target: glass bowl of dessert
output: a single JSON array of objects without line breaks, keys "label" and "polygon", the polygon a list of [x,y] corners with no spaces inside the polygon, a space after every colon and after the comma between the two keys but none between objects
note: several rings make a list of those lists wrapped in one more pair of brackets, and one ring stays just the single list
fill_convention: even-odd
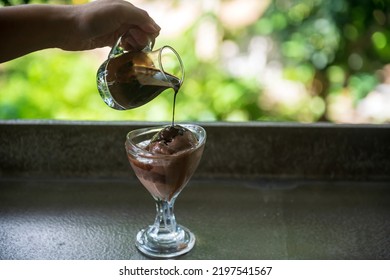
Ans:
[{"label": "glass bowl of dessert", "polygon": [[127,134],[125,145],[130,164],[140,182],[149,192],[155,200],[157,213],[154,223],[139,231],[136,237],[136,247],[145,255],[156,258],[173,258],[189,252],[195,244],[195,235],[187,228],[177,223],[174,213],[174,207],[175,201],[194,173],[201,159],[206,141],[206,131],[201,126],[194,124],[185,124],[136,129]]}]

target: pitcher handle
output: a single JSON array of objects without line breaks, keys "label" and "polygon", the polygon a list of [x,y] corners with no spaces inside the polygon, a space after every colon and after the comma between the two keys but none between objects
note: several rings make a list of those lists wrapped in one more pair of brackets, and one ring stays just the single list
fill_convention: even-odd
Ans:
[{"label": "pitcher handle", "polygon": [[145,52],[152,52],[153,50],[153,48],[155,43],[155,39],[150,39],[149,37],[148,42],[148,44],[146,45],[142,51]]},{"label": "pitcher handle", "polygon": [[124,50],[122,46],[121,47],[121,42],[122,36],[120,36],[116,43],[112,48],[108,56],[109,60],[110,59],[119,55],[123,54],[124,52]]}]

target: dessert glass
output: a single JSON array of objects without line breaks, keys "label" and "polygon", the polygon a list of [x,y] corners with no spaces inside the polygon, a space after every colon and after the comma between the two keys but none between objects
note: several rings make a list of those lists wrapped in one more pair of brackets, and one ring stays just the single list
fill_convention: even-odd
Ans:
[{"label": "dessert glass", "polygon": [[189,252],[193,247],[195,243],[195,237],[193,233],[183,226],[177,224],[174,213],[174,203],[179,194],[189,181],[196,169],[202,156],[206,140],[206,131],[201,126],[193,124],[187,124],[182,126],[192,131],[198,140],[197,145],[193,148],[170,155],[153,154],[144,149],[149,143],[151,138],[163,128],[163,126],[159,127],[145,128],[134,130],[127,134],[125,145],[130,164],[139,180],[155,199],[157,213],[154,223],[139,231],[136,237],[136,246],[143,253],[148,256],[158,258],[172,258]]}]

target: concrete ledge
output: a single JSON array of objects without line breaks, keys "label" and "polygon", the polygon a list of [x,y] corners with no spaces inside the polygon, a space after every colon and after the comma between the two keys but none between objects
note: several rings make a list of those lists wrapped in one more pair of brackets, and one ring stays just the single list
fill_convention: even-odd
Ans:
[{"label": "concrete ledge", "polygon": [[[208,137],[205,152],[195,177],[200,178],[226,178],[267,179],[340,180],[390,181],[390,125],[345,125],[323,124],[271,123],[249,122],[251,123],[199,123],[207,129]],[[135,128],[158,125],[162,123],[135,122],[22,121],[0,121],[0,177],[67,177],[122,178],[135,177],[130,170],[124,148],[125,134]]]}]

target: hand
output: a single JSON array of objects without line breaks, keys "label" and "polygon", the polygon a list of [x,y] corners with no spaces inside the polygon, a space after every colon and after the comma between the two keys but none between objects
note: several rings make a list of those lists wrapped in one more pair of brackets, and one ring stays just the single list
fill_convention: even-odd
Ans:
[{"label": "hand", "polygon": [[123,0],[97,0],[90,3],[82,5],[19,5],[0,8],[0,38],[4,38],[4,43],[0,44],[0,63],[16,58],[35,51],[50,48],[59,48],[72,51],[87,50],[107,46],[113,46],[121,35],[122,36],[125,49],[143,49],[150,41],[154,42],[155,38],[159,35],[160,28],[146,12]]},{"label": "hand", "polygon": [[138,50],[143,49],[150,41],[154,42],[155,38],[159,35],[160,28],[148,14],[147,12],[134,6],[130,3],[122,0],[98,0],[87,4],[72,6],[72,9],[75,21],[74,32],[69,32],[68,36],[65,40],[61,48],[65,50],[85,50],[114,45],[120,36],[122,36],[122,42],[125,48]]}]

